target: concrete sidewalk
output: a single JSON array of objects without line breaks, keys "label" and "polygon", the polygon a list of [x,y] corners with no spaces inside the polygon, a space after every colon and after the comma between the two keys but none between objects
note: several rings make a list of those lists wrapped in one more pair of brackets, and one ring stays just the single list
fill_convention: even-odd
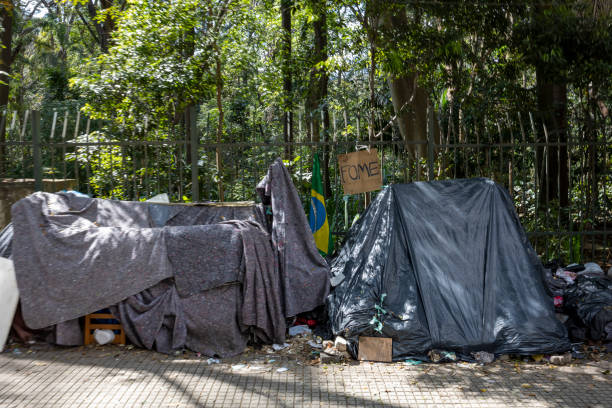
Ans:
[{"label": "concrete sidewalk", "polygon": [[[464,363],[405,365],[401,363],[392,364],[351,362],[347,364],[311,365],[289,355],[272,355],[253,352],[209,365],[206,357],[189,352],[175,356],[118,346],[62,348],[45,345],[37,345],[26,349],[10,350],[0,354],[0,407],[78,407],[82,408],[145,407],[380,407],[603,407],[612,407],[612,380],[610,354],[600,357],[600,361],[584,360],[571,366],[557,367],[545,363],[501,361],[485,366]],[[277,372],[283,367],[289,370]]]}]

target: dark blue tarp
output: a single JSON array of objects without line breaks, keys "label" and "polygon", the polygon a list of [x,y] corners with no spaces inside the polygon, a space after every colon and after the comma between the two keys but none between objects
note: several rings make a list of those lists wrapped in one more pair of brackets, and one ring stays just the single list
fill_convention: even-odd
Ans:
[{"label": "dark blue tarp", "polygon": [[333,333],[347,336],[350,351],[355,355],[359,336],[379,336],[393,338],[393,360],[424,355],[431,349],[441,349],[467,355],[472,352],[531,354],[562,352],[570,348],[565,328],[555,317],[552,299],[546,294],[542,279],[542,267],[524,232],[509,196],[504,188],[489,179],[479,179],[424,182],[390,186],[381,192],[350,231],[346,243],[332,263],[331,280],[334,288],[327,301]]}]

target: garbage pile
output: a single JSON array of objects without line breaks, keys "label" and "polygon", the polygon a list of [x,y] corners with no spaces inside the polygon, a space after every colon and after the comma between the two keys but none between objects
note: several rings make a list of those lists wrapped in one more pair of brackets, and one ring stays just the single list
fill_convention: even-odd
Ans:
[{"label": "garbage pile", "polygon": [[591,262],[583,264],[573,264],[565,266],[560,266],[561,261],[555,260],[546,264],[545,280],[550,294],[554,299],[557,316],[567,327],[569,336],[573,343],[586,342],[600,342],[612,352],[612,278],[606,275],[603,270],[598,264]]},{"label": "garbage pile", "polygon": [[325,340],[313,332],[308,325],[297,325],[289,327],[287,343],[279,344],[273,344],[270,346],[264,346],[262,351],[269,355],[276,354],[286,357],[291,357],[309,365],[336,363],[346,362],[352,359],[346,348],[347,344],[346,340],[338,336],[335,341],[329,340]]}]

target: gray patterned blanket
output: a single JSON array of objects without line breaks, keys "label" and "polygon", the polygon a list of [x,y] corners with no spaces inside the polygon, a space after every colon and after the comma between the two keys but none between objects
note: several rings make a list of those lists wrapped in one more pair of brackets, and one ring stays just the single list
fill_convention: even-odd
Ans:
[{"label": "gray patterned blanket", "polygon": [[110,306],[125,328],[128,336],[135,344],[165,352],[186,347],[210,355],[229,356],[243,351],[250,332],[263,342],[283,342],[285,334],[285,318],[311,309],[323,303],[329,289],[328,267],[316,250],[298,195],[282,162],[278,159],[258,187],[272,207],[272,224],[267,226],[261,206],[186,206],[94,199],[66,193],[35,193],[16,203],[12,208],[14,232],[12,250],[25,322],[32,328],[41,328],[68,321]]}]

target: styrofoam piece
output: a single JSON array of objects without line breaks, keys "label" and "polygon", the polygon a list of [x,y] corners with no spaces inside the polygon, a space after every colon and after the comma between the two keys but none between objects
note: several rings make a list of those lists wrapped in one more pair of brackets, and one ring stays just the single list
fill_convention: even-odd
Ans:
[{"label": "styrofoam piece", "polygon": [[284,349],[290,346],[289,345],[288,343],[287,343],[283,343],[285,344],[273,344],[272,347],[274,351],[279,351]]},{"label": "styrofoam piece", "polygon": [[18,302],[19,294],[12,260],[0,257],[0,352],[3,351],[10,329]]},{"label": "styrofoam piece", "polygon": [[158,203],[170,203],[170,201],[169,197],[167,193],[164,193],[156,195],[155,196],[147,200],[147,202]]},{"label": "styrofoam piece", "polygon": [[103,345],[111,343],[115,338],[115,334],[112,330],[106,329],[96,329],[93,334],[94,338],[99,345]]}]

